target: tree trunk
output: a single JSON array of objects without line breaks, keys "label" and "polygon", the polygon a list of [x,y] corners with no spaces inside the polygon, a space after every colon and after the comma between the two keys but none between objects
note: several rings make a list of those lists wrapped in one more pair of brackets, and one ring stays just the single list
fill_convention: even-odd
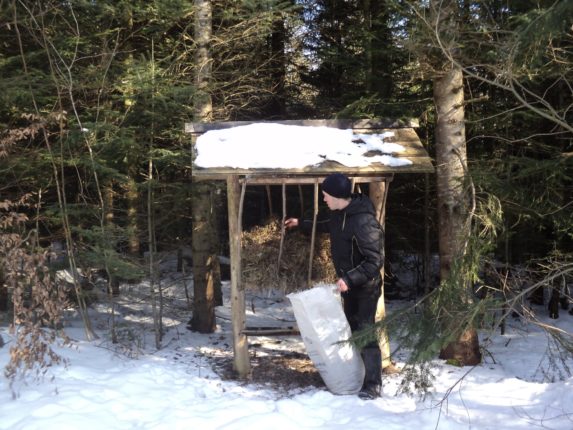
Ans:
[{"label": "tree trunk", "polygon": [[461,69],[455,67],[442,76],[434,80],[434,100],[437,113],[437,120],[435,133],[436,145],[438,207],[440,263],[440,275],[443,280],[449,275],[453,260],[458,256],[463,242],[466,237],[465,224],[467,214],[464,178],[466,174],[467,162],[463,103],[464,97],[462,75]]},{"label": "tree trunk", "polygon": [[126,199],[127,197],[127,221],[128,227],[127,231],[128,239],[128,251],[131,256],[139,256],[140,248],[140,244],[138,222],[138,202],[139,194],[136,181],[134,174],[135,169],[131,168],[126,186],[127,186]]},{"label": "tree trunk", "polygon": [[[192,209],[193,237],[192,245],[193,261],[194,289],[193,316],[191,320],[191,329],[203,333],[213,333],[216,327],[215,314],[215,291],[218,290],[220,296],[220,268],[217,253],[218,247],[217,220],[217,213],[213,209],[221,206],[213,204],[213,199],[218,197],[217,193],[212,193],[214,185],[208,182],[197,183],[193,184],[192,197]],[[202,121],[210,121],[212,117],[212,103],[208,87],[211,77],[211,55],[209,49],[212,31],[212,9],[211,2],[207,0],[195,0],[195,29],[196,51],[195,55],[196,65],[195,83],[197,90],[194,101],[195,117]],[[222,302],[221,298],[217,301]]]},{"label": "tree trunk", "polygon": [[211,79],[212,71],[212,60],[210,50],[210,46],[212,35],[212,6],[210,0],[194,0],[195,11],[194,32],[196,44],[195,59],[195,78],[196,92],[194,100],[194,104],[195,118],[202,121],[208,122],[212,120],[212,102],[208,87]]},{"label": "tree trunk", "polygon": [[382,99],[386,99],[391,96],[393,83],[392,67],[393,61],[391,52],[392,38],[391,32],[388,25],[388,6],[386,0],[363,0],[364,15],[365,21],[369,31],[368,41],[366,50],[367,60],[366,83],[366,92],[370,95],[377,95]]},{"label": "tree trunk", "polygon": [[270,60],[272,67],[271,72],[272,76],[273,92],[267,110],[267,116],[272,119],[285,119],[285,91],[286,69],[285,47],[287,38],[285,24],[283,20],[276,17],[273,25],[273,29],[270,38]]},{"label": "tree trunk", "polygon": [[451,343],[444,348],[440,353],[439,358],[447,360],[452,360],[456,362],[456,364],[467,366],[475,366],[481,362],[481,356],[477,332],[474,328],[463,332],[457,341]]},{"label": "tree trunk", "polygon": [[113,180],[108,180],[104,185],[102,193],[103,195],[104,210],[103,208],[104,216],[104,221],[106,225],[111,225],[114,221],[114,199]]},{"label": "tree trunk", "polygon": [[212,246],[208,238],[212,236],[210,217],[211,213],[211,199],[209,198],[210,184],[204,183],[193,183],[193,239],[192,243],[193,261],[194,297],[193,306],[193,316],[191,322],[191,329],[203,333],[213,333],[216,327],[214,307],[214,282],[213,267],[215,263],[216,257],[212,252]]},{"label": "tree trunk", "polygon": [[213,287],[213,306],[223,306],[222,282],[221,267],[219,256],[222,254],[219,228],[220,226],[219,222],[222,211],[226,211],[226,207],[223,203],[223,198],[224,194],[218,190],[216,184],[212,184],[211,191],[211,204],[213,209],[210,219],[209,218],[211,224],[210,237],[212,260],[209,264],[212,274],[214,286]]},{"label": "tree trunk", "polygon": [[[437,120],[435,133],[436,143],[437,178],[440,267],[440,276],[443,281],[449,276],[454,259],[460,256],[463,251],[462,246],[469,233],[466,228],[467,212],[467,202],[464,179],[467,171],[467,159],[465,133],[464,96],[462,70],[453,66],[449,71],[434,80],[434,100],[437,113]],[[442,350],[439,358],[454,359],[461,365],[474,365],[480,362],[481,358],[477,333],[474,329],[468,329],[456,340]]]},{"label": "tree trunk", "polygon": [[[5,285],[5,281],[3,273],[1,267],[0,269],[0,312],[7,312],[9,308],[9,303],[10,303],[8,291],[8,287]],[[0,319],[0,322],[2,322],[2,319]]]},{"label": "tree trunk", "polygon": [[[104,185],[102,193],[103,199],[103,203],[104,225],[109,226],[113,226],[114,220],[114,197],[113,180],[108,180]],[[119,284],[119,280],[112,274],[108,273],[109,281],[108,285],[109,291],[112,295],[116,296],[120,294]]]}]

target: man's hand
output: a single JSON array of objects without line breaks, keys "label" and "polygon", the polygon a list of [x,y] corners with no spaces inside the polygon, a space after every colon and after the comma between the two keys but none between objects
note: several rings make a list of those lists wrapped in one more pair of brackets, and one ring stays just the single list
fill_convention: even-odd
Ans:
[{"label": "man's hand", "polygon": [[349,288],[345,281],[341,278],[336,282],[337,288],[338,286],[338,291],[342,293],[348,291],[349,289]]},{"label": "man's hand", "polygon": [[296,227],[299,225],[299,220],[296,218],[290,218],[285,220],[285,227],[288,229]]}]

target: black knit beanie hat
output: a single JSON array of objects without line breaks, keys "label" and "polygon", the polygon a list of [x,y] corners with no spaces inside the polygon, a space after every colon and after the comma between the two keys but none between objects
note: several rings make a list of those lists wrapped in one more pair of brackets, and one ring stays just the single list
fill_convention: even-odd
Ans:
[{"label": "black knit beanie hat", "polygon": [[322,190],[332,196],[338,198],[349,198],[351,195],[351,181],[344,175],[340,173],[333,173],[325,178],[322,184]]}]

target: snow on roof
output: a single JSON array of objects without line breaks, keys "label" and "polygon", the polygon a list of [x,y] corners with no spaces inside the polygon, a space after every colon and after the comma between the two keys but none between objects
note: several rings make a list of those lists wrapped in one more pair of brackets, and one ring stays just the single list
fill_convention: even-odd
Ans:
[{"label": "snow on roof", "polygon": [[385,138],[393,136],[393,132],[386,132],[379,134],[368,134],[354,133],[352,129],[341,129],[323,126],[312,127],[271,123],[254,123],[252,124],[217,130],[209,130],[197,138],[196,147],[197,156],[194,162],[196,166],[205,168],[226,167],[247,169],[254,168],[282,168],[287,169],[318,165],[325,161],[334,161],[348,167],[364,167],[374,163],[380,163],[387,166],[403,166],[412,164],[411,160],[404,158],[398,158],[392,155],[406,150],[403,146],[395,143],[385,142]]}]

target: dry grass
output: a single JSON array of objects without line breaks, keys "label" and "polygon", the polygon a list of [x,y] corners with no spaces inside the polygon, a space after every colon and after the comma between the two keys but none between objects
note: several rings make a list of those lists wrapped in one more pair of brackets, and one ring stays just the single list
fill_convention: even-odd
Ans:
[{"label": "dry grass", "polygon": [[[258,291],[278,289],[288,293],[308,288],[307,282],[311,239],[310,235],[306,236],[298,230],[286,230],[284,240],[280,266],[278,262],[281,238],[280,220],[272,219],[266,224],[243,232],[242,243],[242,257],[243,281],[247,289]],[[315,240],[315,248],[313,259],[311,283],[326,282],[335,282],[336,276],[330,257],[330,240],[327,235],[317,234]]]}]

